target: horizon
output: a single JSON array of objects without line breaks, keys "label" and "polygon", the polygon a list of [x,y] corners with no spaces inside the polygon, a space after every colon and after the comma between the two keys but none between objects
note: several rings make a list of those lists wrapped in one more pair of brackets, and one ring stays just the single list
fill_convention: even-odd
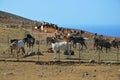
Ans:
[{"label": "horizon", "polygon": [[[63,28],[65,26],[65,28],[74,29],[83,30],[87,32],[94,33],[92,34],[96,33],[100,35],[112,37],[119,37],[120,39],[120,35],[119,32],[120,34],[119,28],[120,30],[120,26],[118,25],[111,25],[113,26],[103,25],[64,25]],[[79,27],[77,28],[72,28],[74,27]],[[109,31],[109,32],[106,31],[110,30]],[[109,28],[108,29],[108,27],[109,27]],[[94,29],[93,30],[93,28],[94,28]]]},{"label": "horizon", "polygon": [[[75,1],[69,0],[62,0],[58,1],[54,0],[28,0],[1,0],[0,3],[0,10],[3,11],[20,16],[26,18],[37,21],[41,22],[43,21],[55,24],[59,25],[57,26],[68,27],[65,25],[80,25],[84,27],[82,28],[89,30],[89,27],[86,28],[86,26],[96,26],[91,28],[95,28],[97,27],[99,30],[101,27],[102,26],[107,26],[102,28],[108,28],[106,29],[107,31],[105,32],[109,33],[109,26],[115,30],[113,26],[120,26],[120,1],[118,0],[73,0]],[[79,29],[79,27],[78,26],[74,26],[71,28]],[[116,33],[116,31],[112,31],[114,32]],[[117,32],[118,34],[119,32],[119,31]],[[118,29],[120,29],[119,27]],[[64,25],[66,26],[63,26]]]},{"label": "horizon", "polygon": [[73,0],[75,1],[69,0],[62,0],[58,1],[54,0],[49,1],[49,0],[14,0],[1,0],[0,3],[0,10],[8,12],[14,14],[24,17],[28,18],[29,19],[40,21],[44,21],[60,25],[120,25],[120,1],[118,0]]},{"label": "horizon", "polygon": [[[100,35],[109,36],[109,37],[119,37],[120,38],[119,30],[120,28],[119,27],[120,27],[120,25],[62,25],[58,27],[68,28],[68,29],[77,29],[77,30],[83,30],[87,32],[93,33],[93,34],[96,33]],[[105,31],[108,30],[108,27],[109,27],[109,30],[110,32],[103,32]],[[13,15],[19,16],[19,15],[13,14]],[[29,18],[23,17],[24,18],[28,19]],[[113,32],[113,30],[117,32]],[[6,13],[9,13],[9,12],[6,12]],[[3,11],[4,13],[5,11]],[[20,16],[21,18],[22,16]],[[31,21],[32,19],[30,19]],[[114,27],[114,28],[111,28]],[[10,13],[11,14],[11,13]],[[94,29],[93,29],[94,28]],[[112,32],[111,32],[112,31]]]}]

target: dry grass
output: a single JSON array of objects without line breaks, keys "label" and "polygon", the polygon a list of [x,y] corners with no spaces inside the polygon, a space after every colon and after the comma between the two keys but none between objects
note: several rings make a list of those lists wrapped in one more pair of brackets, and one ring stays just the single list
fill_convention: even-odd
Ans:
[{"label": "dry grass", "polygon": [[[105,51],[104,49],[104,53],[102,52],[97,51],[96,54],[94,50],[89,50],[89,54],[88,51],[82,50],[84,51],[79,52],[79,48],[72,48],[73,51],[74,49],[75,55],[70,58],[77,59],[79,59],[79,53],[80,55],[80,59],[82,59],[82,60],[87,62],[91,59],[92,60],[98,61],[99,54],[100,52],[100,60],[103,61],[115,61],[117,60],[117,54],[118,54],[117,50],[113,49],[112,50],[111,52],[105,53]],[[9,44],[9,40],[12,39],[22,39],[24,38],[26,33],[28,33],[28,31],[26,31],[21,28],[0,28],[0,34],[1,32],[0,37],[0,51],[2,52],[6,50]],[[51,47],[51,45],[47,46],[46,45],[45,40],[46,36],[52,36],[55,34],[51,33],[52,34],[48,33],[45,33],[33,32],[34,37],[39,40],[41,40],[40,49],[41,52],[45,54],[47,50],[47,49]],[[63,59],[67,57],[61,53],[63,53],[63,50],[60,54],[62,60]],[[38,49],[38,45],[35,45],[33,50],[34,50],[36,53]],[[28,51],[26,47],[27,53],[29,50]],[[119,56],[118,58],[120,58],[120,54]],[[90,44],[89,46],[91,46]],[[52,60],[52,57],[51,58]]]},{"label": "dry grass", "polygon": [[9,40],[12,39],[23,39],[23,38],[27,32],[24,30],[20,28],[0,28],[0,52],[6,51],[4,50],[8,47],[9,43]]},{"label": "dry grass", "polygon": [[[55,65],[37,65],[34,63],[38,61],[38,56],[36,55],[27,57],[23,58],[19,58],[21,62],[13,62],[17,60],[15,57],[0,57],[0,60],[4,60],[5,61],[0,61],[0,80],[38,80],[120,80],[120,67],[119,63],[118,65],[106,64],[108,65],[103,64],[99,65],[100,64],[88,64],[90,63],[82,64],[83,63],[77,64],[73,64],[69,65],[67,64],[61,65],[63,64]],[[6,42],[7,42],[8,38],[7,39],[8,34],[11,39],[16,38],[20,38],[20,39],[24,37],[25,31],[24,31],[20,29],[7,29],[1,28],[0,31],[3,34],[0,34],[1,38],[4,40],[2,44],[1,48],[0,46],[1,51],[4,51],[6,48],[8,44],[9,43],[3,43]],[[43,54],[43,56],[40,56],[39,61],[44,61],[42,62],[54,60],[53,59],[53,54],[51,53],[46,53],[47,49],[51,47],[50,45],[48,46],[43,42],[41,42],[40,49],[40,50]],[[90,59],[97,61],[98,61],[98,56],[99,52],[95,53],[95,51],[94,50],[90,50],[89,53],[85,51],[81,52],[80,55],[81,61],[89,62]],[[113,49],[112,52],[106,53],[101,53],[101,61],[116,61],[116,54],[117,54],[116,50]],[[78,47],[77,49],[71,48],[75,51],[75,55],[70,58],[74,59],[78,59],[79,53]],[[61,52],[60,53],[61,58],[60,56],[61,61],[69,61],[67,60],[66,59],[66,55],[63,55],[63,51]],[[35,45],[33,51],[37,52],[38,48],[38,45]],[[45,39],[46,36],[42,36],[43,34],[44,33],[41,33],[42,38]],[[39,40],[39,38],[38,33],[34,33],[37,35],[34,37],[38,37]],[[54,34],[52,34],[44,34],[45,35],[50,36]],[[80,61],[78,60],[73,60],[76,61]],[[41,37],[40,39],[42,40]]]},{"label": "dry grass", "polygon": [[23,39],[23,38],[27,32],[24,30],[20,28],[0,28],[0,43],[6,43],[11,39]]}]

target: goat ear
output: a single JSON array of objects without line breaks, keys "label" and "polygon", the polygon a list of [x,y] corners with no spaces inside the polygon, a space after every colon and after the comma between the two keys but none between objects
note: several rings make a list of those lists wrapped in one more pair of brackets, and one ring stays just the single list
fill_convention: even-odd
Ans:
[{"label": "goat ear", "polygon": [[40,29],[41,27],[42,26],[38,26],[37,29]]},{"label": "goat ear", "polygon": [[52,39],[52,43],[55,43],[57,41],[54,39]]}]

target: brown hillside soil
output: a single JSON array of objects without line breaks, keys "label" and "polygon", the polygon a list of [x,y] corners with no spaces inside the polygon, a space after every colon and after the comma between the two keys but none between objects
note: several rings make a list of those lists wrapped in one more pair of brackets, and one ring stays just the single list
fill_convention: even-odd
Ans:
[{"label": "brown hillside soil", "polygon": [[[38,56],[31,56],[24,58],[20,58],[20,61],[22,62],[13,62],[16,61],[16,58],[11,58],[13,57],[8,58],[8,57],[9,56],[5,57],[1,54],[3,54],[2,52],[0,55],[0,80],[120,80],[120,64],[95,64],[89,63],[71,64],[51,64],[36,64]],[[52,46],[46,46],[43,41],[43,43],[39,46],[41,47],[40,50],[44,55],[42,56],[40,56],[40,60],[38,61],[49,61],[53,60],[53,55],[54,54],[45,52],[47,49],[48,48]],[[97,58],[97,54],[94,54],[93,51],[90,51],[90,53],[85,53],[85,51],[82,55],[81,53],[81,57],[85,59],[91,58],[95,59]],[[115,54],[111,53],[108,54],[102,54],[102,59],[105,60],[109,58],[110,61],[111,59],[116,60],[116,52]],[[39,33],[35,33],[34,34],[37,39],[39,39],[39,37],[44,39],[47,36],[53,36],[53,34],[48,34],[40,33],[43,35],[39,35]],[[9,34],[10,32],[7,31],[3,29],[1,30],[2,34],[0,35],[4,36],[5,36],[6,35],[2,32],[5,32]],[[66,56],[62,54],[61,55],[61,60],[66,61]],[[37,44],[35,48],[34,46],[34,51],[37,52]],[[78,57],[77,52],[79,51],[76,51],[76,55],[72,57]],[[16,34],[15,33],[11,36],[12,35],[8,35],[11,37]],[[22,38],[24,36],[19,36],[19,38]],[[20,34],[22,34],[19,32],[15,32]],[[7,54],[6,52],[5,56]],[[4,37],[2,38],[5,39]],[[3,43],[2,45],[4,45]],[[109,54],[109,57],[108,56]]]}]

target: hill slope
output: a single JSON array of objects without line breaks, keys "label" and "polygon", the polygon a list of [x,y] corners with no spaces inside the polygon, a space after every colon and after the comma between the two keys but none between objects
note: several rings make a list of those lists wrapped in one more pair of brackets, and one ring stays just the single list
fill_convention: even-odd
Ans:
[{"label": "hill slope", "polygon": [[[30,29],[32,25],[33,26],[34,24],[34,27],[37,23],[38,25],[42,23],[43,22],[39,22],[25,18],[17,15],[6,12],[2,11],[0,11],[0,27],[22,27]],[[93,33],[85,31],[86,32],[91,35],[92,34],[93,36]],[[72,29],[70,30],[74,30],[78,31],[80,30]],[[48,22],[48,24],[49,24],[49,23]],[[60,27],[59,26],[59,28],[60,28]]]},{"label": "hill slope", "polygon": [[26,18],[20,17],[22,16],[19,16],[9,13],[1,11],[0,12],[0,27],[6,27],[15,26],[13,27],[17,26],[26,25],[24,26],[29,26],[34,23],[34,21]]}]

